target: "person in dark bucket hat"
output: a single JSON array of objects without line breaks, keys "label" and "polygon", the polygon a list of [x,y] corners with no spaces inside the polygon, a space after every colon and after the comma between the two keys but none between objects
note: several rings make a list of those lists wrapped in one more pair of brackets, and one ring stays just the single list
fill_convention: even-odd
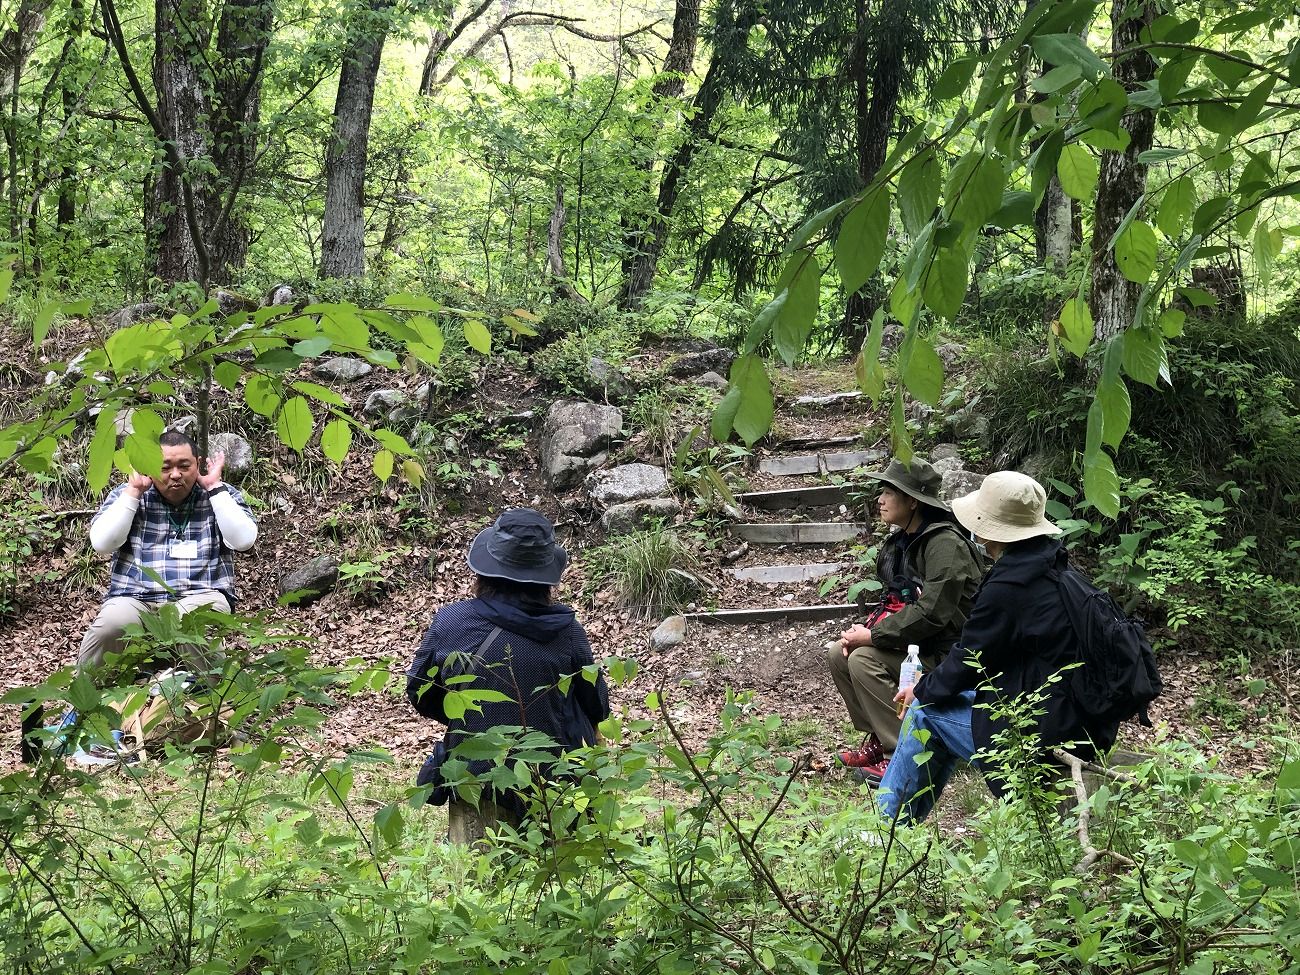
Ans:
[{"label": "person in dark bucket hat", "polygon": [[881,485],[876,509],[889,534],[880,542],[876,570],[882,601],[863,623],[852,626],[827,647],[827,663],[837,688],[846,705],[854,727],[865,736],[859,747],[846,747],[836,754],[840,762],[868,781],[880,781],[898,744],[902,720],[894,700],[908,645],[917,644],[926,671],[936,665],[959,634],[969,612],[981,574],[980,558],[941,497],[942,478],[927,461],[915,458],[906,463],[894,457],[884,471],[866,474]]},{"label": "person in dark bucket hat", "polygon": [[[563,752],[598,742],[598,724],[609,716],[608,691],[602,674],[590,677],[593,654],[587,635],[572,609],[553,600],[552,587],[559,583],[567,564],[567,553],[555,540],[553,523],[534,509],[518,508],[504,511],[491,526],[478,533],[465,556],[476,577],[476,596],[438,609],[407,672],[407,697],[418,712],[448,727],[421,770],[416,784],[434,787],[428,800],[436,805],[456,800],[454,785],[443,779],[442,766],[464,740],[495,728],[521,728],[549,736],[557,760]],[[482,798],[495,804],[504,816],[517,821],[528,813],[532,788],[486,787]],[[517,763],[513,750],[496,759],[476,758],[467,762],[469,775],[479,779],[500,763]],[[449,694],[478,691],[498,692],[472,706],[447,707]],[[535,787],[552,780],[553,763],[528,761],[538,772]]]},{"label": "person in dark bucket hat", "polygon": [[478,533],[467,554],[467,562],[477,575],[488,578],[553,586],[559,582],[567,563],[567,552],[555,541],[553,526],[547,518],[531,508],[509,509],[499,516],[495,523]]}]

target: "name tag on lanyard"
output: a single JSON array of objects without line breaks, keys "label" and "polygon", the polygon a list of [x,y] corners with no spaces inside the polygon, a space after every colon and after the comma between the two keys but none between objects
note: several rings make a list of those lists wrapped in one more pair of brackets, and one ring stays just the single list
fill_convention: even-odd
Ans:
[{"label": "name tag on lanyard", "polygon": [[192,560],[198,558],[198,541],[191,539],[187,540],[173,539],[168,543],[167,554],[169,558],[179,560]]}]

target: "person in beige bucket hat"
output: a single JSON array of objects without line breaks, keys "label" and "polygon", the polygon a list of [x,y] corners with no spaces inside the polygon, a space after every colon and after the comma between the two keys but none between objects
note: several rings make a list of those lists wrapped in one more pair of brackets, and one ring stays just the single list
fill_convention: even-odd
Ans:
[{"label": "person in beige bucket hat", "polygon": [[838,761],[869,781],[880,781],[896,748],[903,718],[893,700],[908,645],[918,645],[925,668],[934,667],[961,632],[982,572],[979,557],[940,496],[942,478],[929,463],[915,457],[907,463],[893,458],[884,471],[866,475],[881,483],[876,512],[889,533],[881,542],[875,569],[882,601],[863,623],[852,626],[827,647],[827,665],[855,729],[864,736],[860,745],[836,751]]},{"label": "person in beige bucket hat", "polygon": [[908,708],[897,748],[875,798],[884,815],[909,822],[926,817],[959,761],[971,761],[984,775],[991,791],[1000,797],[1005,791],[992,745],[1007,728],[1005,709],[1033,691],[1044,698],[1035,708],[1032,739],[1041,750],[1065,746],[1086,759],[1113,746],[1119,724],[1084,713],[1075,702],[1067,681],[1053,678],[1079,661],[1078,639],[1059,591],[1059,574],[1069,562],[1057,528],[1045,515],[1046,493],[1036,480],[1017,471],[1001,471],[987,476],[977,491],[952,501],[952,509],[959,522],[983,542],[995,562],[981,586],[958,641],[939,667],[921,677],[914,689],[897,696]]}]

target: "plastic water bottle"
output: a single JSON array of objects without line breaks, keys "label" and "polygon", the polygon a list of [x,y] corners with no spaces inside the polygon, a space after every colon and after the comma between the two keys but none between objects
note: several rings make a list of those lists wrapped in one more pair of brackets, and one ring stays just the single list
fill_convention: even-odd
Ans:
[{"label": "plastic water bottle", "polygon": [[[920,646],[912,643],[907,649],[907,655],[900,668],[899,689],[900,693],[905,690],[914,688],[921,675],[923,669],[919,656]],[[900,704],[898,714],[901,719],[905,711],[905,705]]]}]

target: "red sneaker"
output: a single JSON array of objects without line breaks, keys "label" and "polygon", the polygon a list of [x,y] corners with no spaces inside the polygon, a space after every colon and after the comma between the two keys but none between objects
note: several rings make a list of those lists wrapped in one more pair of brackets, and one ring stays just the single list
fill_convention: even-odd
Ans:
[{"label": "red sneaker", "polygon": [[878,785],[882,780],[890,763],[890,759],[882,757],[878,762],[865,766],[860,766],[859,776],[864,780],[874,785]]},{"label": "red sneaker", "polygon": [[837,753],[837,758],[842,765],[851,768],[864,768],[875,765],[884,759],[883,746],[873,735],[864,741],[862,747],[845,749]]}]

